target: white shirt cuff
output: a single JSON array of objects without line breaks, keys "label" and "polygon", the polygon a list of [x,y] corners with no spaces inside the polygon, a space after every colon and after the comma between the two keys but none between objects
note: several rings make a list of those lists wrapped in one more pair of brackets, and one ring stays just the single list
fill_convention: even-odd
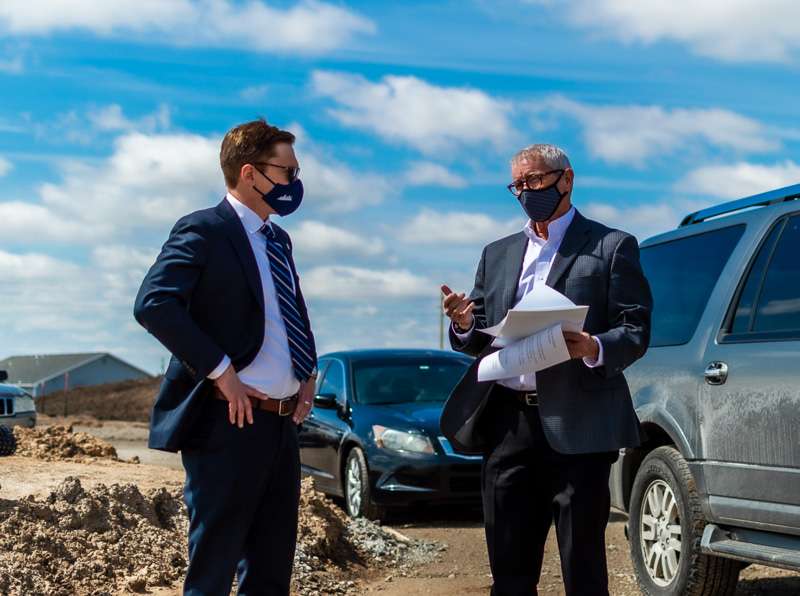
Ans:
[{"label": "white shirt cuff", "polygon": [[455,324],[456,323],[451,323],[453,331],[456,336],[462,343],[466,343],[468,341],[474,330],[475,325],[475,321],[474,316],[472,323],[470,327],[467,331],[463,332],[459,332]]},{"label": "white shirt cuff", "polygon": [[225,355],[219,365],[210,373],[207,376],[208,379],[215,380],[220,377],[231,364],[230,358],[226,355]]},{"label": "white shirt cuff", "polygon": [[587,367],[594,368],[599,367],[604,365],[604,354],[602,342],[595,336],[592,337],[599,347],[599,351],[597,359],[593,360],[586,357],[583,358],[583,362]]}]

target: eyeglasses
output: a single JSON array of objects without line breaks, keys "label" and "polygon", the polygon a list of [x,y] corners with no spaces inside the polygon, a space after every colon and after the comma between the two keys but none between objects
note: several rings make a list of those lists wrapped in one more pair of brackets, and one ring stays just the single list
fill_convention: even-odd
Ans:
[{"label": "eyeglasses", "polygon": [[559,172],[563,174],[564,169],[557,169],[539,174],[532,173],[527,175],[523,178],[516,180],[507,186],[508,190],[515,196],[520,196],[523,190],[526,188],[533,190],[539,189],[543,186],[545,178],[550,175]]},{"label": "eyeglasses", "polygon": [[286,170],[287,175],[290,182],[294,181],[299,177],[300,167],[286,166],[269,162],[254,162],[255,164],[260,165],[265,165],[280,168]]}]

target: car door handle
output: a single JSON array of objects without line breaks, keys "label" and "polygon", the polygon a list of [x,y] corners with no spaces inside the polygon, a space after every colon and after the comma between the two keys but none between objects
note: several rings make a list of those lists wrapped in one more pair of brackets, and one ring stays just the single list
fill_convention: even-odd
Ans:
[{"label": "car door handle", "polygon": [[715,361],[709,364],[705,370],[704,374],[706,382],[711,385],[721,385],[726,382],[728,375],[728,366],[725,362]]}]

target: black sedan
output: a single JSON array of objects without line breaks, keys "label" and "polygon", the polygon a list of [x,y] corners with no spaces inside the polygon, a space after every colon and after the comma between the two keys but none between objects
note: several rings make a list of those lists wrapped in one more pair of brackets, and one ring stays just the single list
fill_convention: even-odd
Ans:
[{"label": "black sedan", "polygon": [[365,350],[330,353],[320,358],[318,382],[314,410],[301,427],[299,437],[303,473],[315,477],[316,488],[328,494],[343,497],[349,514],[354,517],[380,518],[387,508],[434,503],[479,503],[481,457],[456,455],[439,430],[439,419],[444,402],[469,365],[470,358],[451,352],[424,350]]}]

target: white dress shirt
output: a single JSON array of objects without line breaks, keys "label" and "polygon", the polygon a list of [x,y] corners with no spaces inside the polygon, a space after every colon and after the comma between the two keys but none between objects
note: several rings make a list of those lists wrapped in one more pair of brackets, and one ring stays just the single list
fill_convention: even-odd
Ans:
[{"label": "white dress shirt", "polygon": [[[576,214],[573,206],[567,213],[548,224],[548,239],[545,240],[536,234],[533,222],[529,220],[523,231],[529,239],[524,257],[514,304],[518,304],[537,284],[545,284],[550,272],[555,257],[568,228]],[[531,373],[498,381],[502,386],[521,391],[535,391],[537,386],[535,373]],[[593,361],[587,358],[582,359],[586,365],[593,368],[603,365],[603,349],[601,341],[594,337],[599,347],[599,355],[597,360]],[[453,327],[455,334],[462,342],[466,342],[474,331],[474,318],[473,328],[462,334]]]},{"label": "white dress shirt", "polygon": [[[241,381],[276,399],[288,398],[298,392],[300,385],[294,374],[286,331],[274,285],[271,268],[267,252],[267,238],[260,230],[265,222],[259,215],[228,193],[226,199],[231,205],[241,221],[253,252],[261,281],[265,310],[265,331],[262,346],[250,365],[238,372]],[[231,363],[230,358],[226,355],[217,367],[208,376],[211,380],[218,378]],[[267,226],[272,224],[267,220]],[[237,304],[230,307],[236,308]]]}]

